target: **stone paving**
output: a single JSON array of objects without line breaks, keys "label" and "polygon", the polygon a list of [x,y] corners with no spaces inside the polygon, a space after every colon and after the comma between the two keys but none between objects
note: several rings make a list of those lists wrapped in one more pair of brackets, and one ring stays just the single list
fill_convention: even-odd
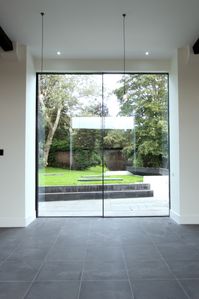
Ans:
[{"label": "stone paving", "polygon": [[[104,206],[105,216],[169,216],[169,199],[168,176],[145,176],[144,179],[144,183],[151,183],[151,189],[154,190],[154,196],[145,198],[127,198],[109,199],[105,199]],[[75,200],[73,201],[65,201],[43,202],[39,202],[39,216],[102,216],[102,200]]]}]

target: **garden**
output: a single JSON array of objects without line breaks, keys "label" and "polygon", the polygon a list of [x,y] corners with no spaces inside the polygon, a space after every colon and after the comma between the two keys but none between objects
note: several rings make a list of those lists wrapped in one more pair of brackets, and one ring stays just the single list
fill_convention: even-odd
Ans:
[{"label": "garden", "polygon": [[[132,74],[126,75],[125,88],[128,98],[123,101],[124,81],[122,76],[114,88],[104,87],[106,101],[102,105],[101,84],[101,76],[93,75],[69,75],[47,74],[40,76],[40,90],[38,116],[38,136],[39,186],[70,186],[102,184],[102,163],[104,167],[103,182],[107,184],[130,184],[144,181],[142,176],[125,173],[125,175],[118,174],[117,171],[125,171],[127,167],[168,168],[168,109],[167,104],[168,98],[167,75],[157,74]],[[128,117],[132,119],[133,126],[131,130],[114,129],[94,129],[95,125],[88,129],[84,128],[74,130],[72,126],[72,118],[81,117]],[[108,171],[116,171],[110,175]]]},{"label": "garden", "polygon": [[[40,169],[39,174],[39,186],[65,186],[88,185],[93,185],[102,184],[102,166],[95,166],[85,170],[72,170],[60,168],[49,167]],[[104,184],[130,184],[134,183],[143,182],[143,176],[127,175],[107,175],[105,171],[104,178]]]}]

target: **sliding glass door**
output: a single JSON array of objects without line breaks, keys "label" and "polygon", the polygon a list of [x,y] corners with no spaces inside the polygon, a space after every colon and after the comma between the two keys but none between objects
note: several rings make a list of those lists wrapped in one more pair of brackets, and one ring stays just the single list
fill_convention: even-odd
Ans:
[{"label": "sliding glass door", "polygon": [[105,216],[163,216],[169,214],[169,172],[168,168],[169,164],[168,149],[168,76],[164,74],[128,74],[124,77],[121,75],[106,74],[104,77],[104,88],[105,92],[104,99],[105,104],[108,108],[111,126],[105,126],[104,148],[106,169],[107,169],[106,175],[112,178],[111,185],[105,187]]},{"label": "sliding glass door", "polygon": [[37,122],[37,211],[39,216],[157,216],[168,215],[169,211],[168,130],[168,76],[164,74],[128,74],[124,77],[120,74],[43,74],[38,76]]},{"label": "sliding glass door", "polygon": [[38,95],[38,214],[41,216],[102,216],[102,151],[101,147],[102,141],[102,75],[73,75],[47,74],[38,76],[39,88]]}]

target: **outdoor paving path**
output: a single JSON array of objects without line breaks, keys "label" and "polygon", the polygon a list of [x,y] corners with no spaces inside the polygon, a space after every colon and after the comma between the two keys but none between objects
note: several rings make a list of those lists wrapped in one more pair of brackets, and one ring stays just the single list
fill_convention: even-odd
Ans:
[{"label": "outdoor paving path", "polygon": [[[148,176],[144,178],[144,183],[149,183],[154,193],[154,197],[134,198],[127,198],[109,199],[105,199],[104,204],[105,216],[169,216],[169,208],[168,185],[168,176]],[[83,200],[65,201],[43,202],[39,202],[39,215],[42,216],[102,216],[102,199],[98,200]]]}]

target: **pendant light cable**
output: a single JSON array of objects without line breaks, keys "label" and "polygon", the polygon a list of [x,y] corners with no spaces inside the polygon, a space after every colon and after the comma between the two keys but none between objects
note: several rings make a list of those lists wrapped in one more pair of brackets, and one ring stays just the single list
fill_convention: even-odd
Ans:
[{"label": "pendant light cable", "polygon": [[42,20],[42,30],[41,34],[42,32],[41,41],[41,74],[43,71],[43,64],[44,56],[43,58],[44,54],[44,17],[45,13],[43,12],[39,13],[41,14]]},{"label": "pendant light cable", "polygon": [[123,96],[125,99],[126,95],[126,82],[125,78],[126,72],[126,24],[125,22],[126,14],[122,14],[123,18],[123,77],[124,75],[123,81],[124,79],[123,84],[124,84],[123,89]]}]

